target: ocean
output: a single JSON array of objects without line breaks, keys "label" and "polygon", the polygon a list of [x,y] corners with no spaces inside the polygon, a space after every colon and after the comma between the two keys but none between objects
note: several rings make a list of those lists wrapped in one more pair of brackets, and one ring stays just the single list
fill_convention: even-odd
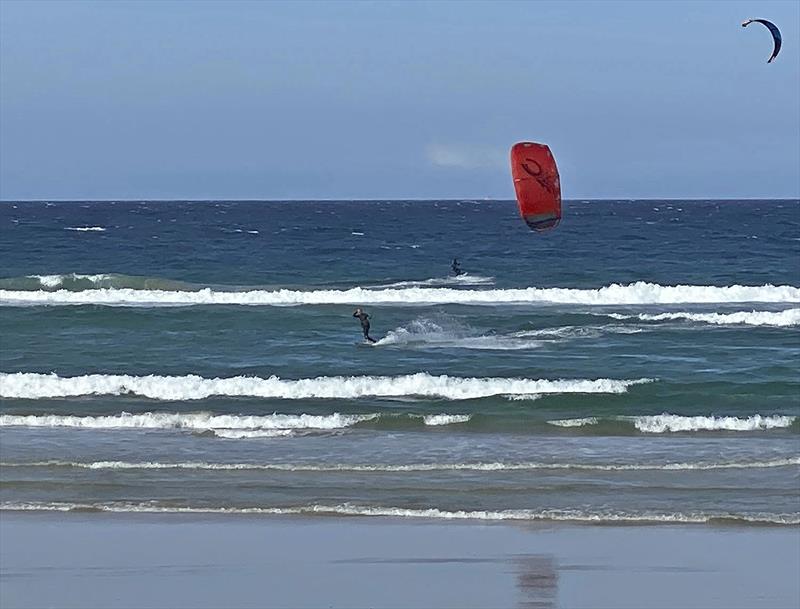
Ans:
[{"label": "ocean", "polygon": [[[3,510],[289,514],[318,518],[336,514],[407,518],[624,523],[663,522],[800,525],[800,201],[565,201],[563,224],[549,234],[533,234],[509,201],[462,201],[154,202],[6,202],[0,205],[0,500]],[[354,307],[363,307],[371,317],[375,346],[364,345]],[[453,277],[449,264],[457,256],[466,274]]]}]

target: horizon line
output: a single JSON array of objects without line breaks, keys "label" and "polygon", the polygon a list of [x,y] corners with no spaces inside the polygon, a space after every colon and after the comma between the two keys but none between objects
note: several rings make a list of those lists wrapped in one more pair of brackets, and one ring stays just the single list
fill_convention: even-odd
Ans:
[{"label": "horizon line", "polygon": [[[57,203],[82,202],[91,203],[95,202],[132,203],[138,202],[171,203],[177,202],[196,203],[215,203],[219,202],[234,203],[274,203],[347,202],[473,202],[517,202],[514,198],[465,197],[403,198],[332,198],[318,199],[310,198],[288,199],[279,198],[275,199],[259,199],[251,198],[237,199],[215,198],[203,199],[181,198],[99,198],[83,199],[79,198],[5,199],[0,199],[0,204],[19,203]],[[622,197],[606,197],[594,198],[590,197],[564,198],[561,202],[602,202],[667,201],[693,202],[712,201],[800,201],[800,195],[788,197],[693,197],[687,198],[653,197],[638,198]]]}]

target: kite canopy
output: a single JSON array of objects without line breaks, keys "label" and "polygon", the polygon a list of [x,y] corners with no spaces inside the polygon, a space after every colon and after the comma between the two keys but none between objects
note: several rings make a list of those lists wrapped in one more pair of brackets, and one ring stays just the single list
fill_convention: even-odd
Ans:
[{"label": "kite canopy", "polygon": [[531,229],[537,232],[542,232],[556,227],[561,220],[561,198],[559,174],[552,153],[547,145],[530,142],[522,142],[514,145],[511,150],[511,168],[520,214]]},{"label": "kite canopy", "polygon": [[772,54],[768,60],[770,64],[777,56],[781,48],[782,40],[781,34],[778,28],[774,24],[767,20],[761,19],[749,19],[741,23],[742,27],[746,27],[751,23],[755,22],[760,23],[769,29],[772,35],[774,43],[774,46]]}]

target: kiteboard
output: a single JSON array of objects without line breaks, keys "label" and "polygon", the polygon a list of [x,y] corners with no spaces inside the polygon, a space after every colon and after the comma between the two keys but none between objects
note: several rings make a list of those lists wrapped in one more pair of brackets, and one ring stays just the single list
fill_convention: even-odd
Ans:
[{"label": "kiteboard", "polygon": [[559,224],[561,217],[561,199],[560,180],[554,157],[547,145],[531,142],[521,142],[514,145],[511,150],[511,170],[520,214],[530,228],[536,232],[543,232],[554,228]]}]

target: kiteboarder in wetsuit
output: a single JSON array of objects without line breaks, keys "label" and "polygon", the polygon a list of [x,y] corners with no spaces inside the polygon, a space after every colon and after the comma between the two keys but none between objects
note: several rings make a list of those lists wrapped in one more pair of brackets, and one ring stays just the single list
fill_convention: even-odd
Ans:
[{"label": "kiteboarder in wetsuit", "polygon": [[361,308],[357,308],[352,316],[358,318],[361,324],[363,333],[365,340],[374,343],[377,341],[369,336],[370,326],[369,320],[370,316],[364,312]]},{"label": "kiteboarder in wetsuit", "polygon": [[457,258],[454,258],[451,265],[451,268],[454,274],[454,275],[459,276],[465,273],[464,272],[461,268],[460,264]]}]

